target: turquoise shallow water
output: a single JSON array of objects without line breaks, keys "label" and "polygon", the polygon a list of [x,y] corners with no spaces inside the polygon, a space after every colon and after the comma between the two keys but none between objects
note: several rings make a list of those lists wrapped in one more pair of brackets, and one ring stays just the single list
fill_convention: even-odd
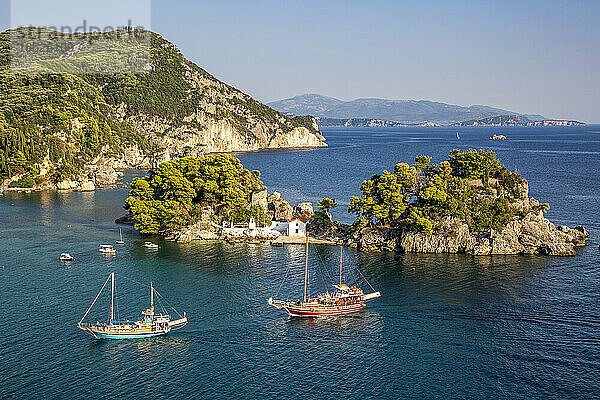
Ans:
[{"label": "turquoise shallow water", "polygon": [[[345,204],[364,178],[402,161],[410,162],[418,154],[431,154],[438,162],[454,147],[490,147],[512,168],[516,168],[529,180],[532,196],[552,204],[548,217],[557,224],[586,225],[593,243],[571,258],[441,255],[360,254],[347,249],[344,256],[346,280],[354,280],[356,266],[384,296],[369,303],[365,311],[350,317],[313,320],[292,320],[266,305],[266,299],[277,291],[291,264],[281,297],[297,297],[301,292],[303,246],[275,248],[271,246],[201,242],[183,245],[161,242],[159,251],[142,248],[145,239],[128,226],[123,228],[125,243],[114,257],[103,257],[97,250],[98,244],[116,241],[119,229],[112,221],[123,213],[124,189],[97,191],[93,193],[13,193],[0,196],[0,308],[4,320],[0,328],[0,398],[146,397],[173,398],[427,398],[591,398],[600,396],[599,286],[600,182],[600,127],[501,129],[511,140],[491,143],[487,137],[498,129],[479,128],[461,129],[461,141],[455,141],[456,129],[438,128],[400,129],[326,129],[329,148],[304,151],[273,151],[238,155],[248,169],[261,169],[265,183],[291,201],[316,201],[326,194]],[[134,318],[148,303],[148,288],[137,284],[153,281],[161,294],[180,311],[188,311],[190,325],[157,339],[121,342],[97,341],[77,330],[76,325],[110,272],[116,271],[120,316]],[[312,287],[321,289],[335,271],[339,249],[316,246],[311,247]],[[108,297],[102,297],[91,318],[107,318]],[[77,258],[70,264],[59,263],[58,255],[65,250]],[[349,218],[340,206],[335,217],[348,222]]]}]

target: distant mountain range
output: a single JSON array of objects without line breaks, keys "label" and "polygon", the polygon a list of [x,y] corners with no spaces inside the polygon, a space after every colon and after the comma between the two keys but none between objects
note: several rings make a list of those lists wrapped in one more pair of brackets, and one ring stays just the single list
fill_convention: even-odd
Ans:
[{"label": "distant mountain range", "polygon": [[507,115],[523,117],[530,121],[539,121],[547,119],[540,115],[521,114],[515,112],[482,105],[473,105],[467,107],[423,100],[391,100],[372,98],[365,98],[348,101],[343,101],[338,99],[317,94],[306,94],[266,104],[276,110],[289,115],[308,115],[333,119],[369,119],[391,121],[408,124],[435,123],[433,124],[448,125],[468,121],[478,120],[503,115]]},{"label": "distant mountain range", "polygon": [[571,120],[566,120],[546,119],[533,121],[524,116],[514,115],[500,115],[502,116],[491,117],[480,119],[461,122],[452,124],[456,126],[578,126],[585,125],[585,123]]}]

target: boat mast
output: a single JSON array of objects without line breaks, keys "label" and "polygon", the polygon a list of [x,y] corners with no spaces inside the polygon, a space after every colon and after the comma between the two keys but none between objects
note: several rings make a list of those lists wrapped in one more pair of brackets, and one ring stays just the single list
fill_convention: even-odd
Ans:
[{"label": "boat mast", "polygon": [[154,289],[153,291],[152,281],[150,285],[151,293],[151,308],[153,311],[153,295]]},{"label": "boat mast", "polygon": [[110,323],[112,326],[112,322],[114,319],[114,290],[115,286],[114,277],[114,272],[112,272],[111,275],[111,310],[110,308],[111,314],[111,318]]},{"label": "boat mast", "polygon": [[339,272],[340,286],[342,283],[342,252],[343,248],[344,247],[340,246],[340,259]]},{"label": "boat mast", "polygon": [[304,286],[303,297],[303,301],[306,301],[306,297],[308,280],[308,251],[309,237],[307,232],[306,238],[306,242],[305,261]]}]

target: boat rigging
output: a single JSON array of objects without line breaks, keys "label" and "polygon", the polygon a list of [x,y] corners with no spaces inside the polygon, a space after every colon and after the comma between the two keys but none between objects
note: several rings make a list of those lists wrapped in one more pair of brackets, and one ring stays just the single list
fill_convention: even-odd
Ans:
[{"label": "boat rigging", "polygon": [[[98,339],[133,339],[159,336],[168,333],[173,329],[181,328],[187,324],[188,320],[185,312],[181,315],[173,308],[180,318],[171,321],[171,317],[161,305],[162,313],[155,313],[154,298],[156,293],[158,300],[162,297],[150,282],[150,307],[142,312],[143,317],[140,321],[120,320],[115,320],[115,306],[116,302],[115,287],[115,275],[113,271],[109,276],[100,290],[92,303],[78,324],[78,327]],[[100,322],[84,324],[84,320],[98,299],[109,281],[111,282],[110,318],[106,323]]]},{"label": "boat rigging", "polygon": [[339,315],[357,312],[366,306],[365,301],[375,298],[380,297],[380,292],[376,291],[366,294],[359,288],[355,286],[351,287],[342,282],[342,247],[340,247],[339,283],[332,285],[336,290],[332,293],[320,294],[313,298],[307,297],[307,292],[309,280],[308,259],[308,236],[307,234],[306,243],[304,273],[303,298],[298,301],[287,301],[269,298],[267,302],[271,305],[278,309],[284,309],[292,317],[315,317],[322,316]]}]

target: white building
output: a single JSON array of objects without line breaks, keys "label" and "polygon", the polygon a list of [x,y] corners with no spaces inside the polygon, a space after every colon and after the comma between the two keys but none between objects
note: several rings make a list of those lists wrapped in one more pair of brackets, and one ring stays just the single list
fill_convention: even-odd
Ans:
[{"label": "white building", "polygon": [[288,227],[289,225],[288,221],[272,221],[272,223],[270,227],[270,229],[275,230],[281,233],[282,235],[287,234]]},{"label": "white building", "polygon": [[302,217],[295,217],[288,221],[288,225],[286,234],[289,236],[306,236],[306,226],[309,219]]},{"label": "white building", "polygon": [[306,236],[307,231],[306,227],[307,225],[308,219],[303,217],[295,217],[287,221],[273,221],[270,227],[271,230],[279,231],[282,235],[291,236]]}]

